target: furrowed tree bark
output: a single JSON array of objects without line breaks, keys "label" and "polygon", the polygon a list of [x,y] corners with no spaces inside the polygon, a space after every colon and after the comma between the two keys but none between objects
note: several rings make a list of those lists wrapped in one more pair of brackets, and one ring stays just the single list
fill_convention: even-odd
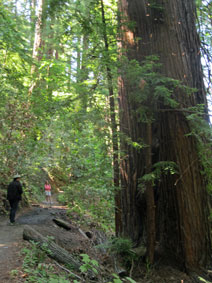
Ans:
[{"label": "furrowed tree bark", "polygon": [[[154,195],[153,182],[154,181],[150,180],[146,183],[146,193],[145,191],[146,196],[147,212],[146,211],[147,217],[147,254],[150,264],[154,264],[155,243],[155,232],[156,234],[155,227],[155,206]],[[147,139],[146,159],[146,174],[150,174],[152,171],[152,124],[150,120],[147,124],[147,134],[146,141]]]},{"label": "furrowed tree bark", "polygon": [[122,230],[121,209],[121,198],[119,186],[119,158],[118,153],[119,149],[118,142],[118,132],[116,119],[114,94],[113,83],[112,71],[110,65],[109,50],[109,46],[107,32],[107,28],[106,21],[105,17],[104,4],[103,0],[101,0],[101,11],[102,15],[103,31],[103,35],[105,47],[106,55],[106,67],[107,79],[109,94],[110,117],[111,123],[112,135],[113,157],[113,181],[115,189],[115,218],[116,236],[120,235]]},{"label": "furrowed tree bark", "polygon": [[[152,123],[152,140],[158,140],[154,163],[161,161],[171,161],[177,164],[179,172],[175,174],[162,175],[161,180],[157,185],[158,197],[156,205],[156,237],[162,248],[163,254],[172,254],[185,267],[196,270],[209,265],[211,252],[211,242],[209,216],[210,215],[209,200],[207,189],[207,178],[202,172],[203,168],[198,151],[198,142],[195,136],[187,136],[192,130],[191,123],[187,120],[185,111],[160,111],[170,107],[164,105],[163,101],[158,101],[157,108],[157,120]],[[198,89],[189,95],[182,89],[176,87],[173,92],[173,97],[179,104],[179,110],[204,104],[207,117],[207,105],[200,58],[200,43],[195,24],[195,1],[176,0],[172,1],[158,0],[154,1],[120,0],[119,5],[121,30],[120,34],[122,54],[130,60],[137,60],[140,64],[148,55],[157,55],[161,64],[160,72],[165,76],[178,80],[185,86]],[[123,235],[130,237],[137,245],[147,238],[146,232],[148,224],[148,214],[153,216],[154,207],[149,213],[150,206],[138,188],[139,181],[147,171],[149,154],[145,155],[145,150],[135,148],[128,143],[124,137],[128,137],[134,142],[145,141],[148,134],[148,128],[146,124],[139,120],[138,109],[143,106],[133,101],[132,92],[124,72],[122,72],[119,79],[120,124],[122,136],[121,147],[123,154],[121,165],[121,202],[123,226]],[[148,243],[148,248],[150,251],[152,244]]]}]

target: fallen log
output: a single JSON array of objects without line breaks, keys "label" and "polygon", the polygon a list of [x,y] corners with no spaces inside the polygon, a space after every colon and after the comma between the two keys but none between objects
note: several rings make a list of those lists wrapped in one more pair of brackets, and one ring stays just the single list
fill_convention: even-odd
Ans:
[{"label": "fallen log", "polygon": [[[79,270],[79,268],[81,264],[69,253],[64,249],[52,241],[42,235],[30,226],[26,225],[23,232],[23,238],[24,240],[37,242],[39,245],[40,249],[44,249],[48,256],[63,264],[67,264],[72,266],[75,270]],[[43,247],[45,243],[45,248],[43,248]]]},{"label": "fallen log", "polygon": [[71,230],[71,227],[70,223],[67,222],[61,219],[58,218],[54,218],[52,219],[54,223],[63,228],[67,230]]},{"label": "fallen log", "polygon": [[[42,235],[30,226],[26,225],[23,232],[23,239],[29,241],[33,241],[37,243],[40,249],[45,251],[49,257],[63,264],[69,265],[70,266],[77,271],[81,272],[80,267],[82,264],[78,261],[69,253],[63,248],[61,247],[51,240],[50,240]],[[89,269],[86,274],[90,279],[95,280],[96,276],[93,271]],[[86,282],[91,282],[89,281],[88,281]]]}]

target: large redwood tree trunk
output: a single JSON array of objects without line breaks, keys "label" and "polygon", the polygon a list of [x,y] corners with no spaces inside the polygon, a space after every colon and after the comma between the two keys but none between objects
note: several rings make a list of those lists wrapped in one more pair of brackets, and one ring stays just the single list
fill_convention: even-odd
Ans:
[{"label": "large redwood tree trunk", "polygon": [[[139,0],[120,0],[119,5],[121,29],[121,42],[122,52],[129,60],[136,59],[140,64],[147,55],[157,55],[162,64],[161,73],[165,76],[177,79],[187,86],[198,89],[198,91],[188,95],[181,89],[175,89],[173,97],[179,104],[178,109],[169,109],[160,102],[157,106],[157,118],[152,128],[152,141],[157,140],[157,152],[154,156],[154,163],[160,161],[174,161],[178,167],[178,174],[162,176],[161,181],[157,186],[156,219],[155,228],[157,232],[156,237],[164,253],[171,253],[181,261],[185,267],[196,269],[209,263],[211,248],[208,195],[206,188],[207,181],[201,171],[203,170],[198,152],[197,141],[194,136],[186,136],[192,131],[191,126],[186,117],[184,109],[199,104],[204,104],[206,113],[207,109],[200,58],[200,45],[195,23],[195,1],[180,0],[171,1],[159,0],[151,1]],[[148,236],[148,218],[147,211],[151,208],[145,195],[141,193],[138,187],[139,179],[146,173],[149,157],[145,150],[133,148],[126,140],[126,136],[138,143],[141,139],[145,141],[148,134],[147,124],[141,122],[136,113],[140,105],[132,99],[132,91],[122,71],[119,80],[120,126],[123,137],[121,143],[123,155],[121,165],[123,235],[131,237],[137,243],[146,242],[146,233]],[[133,22],[133,26],[126,23]]]}]

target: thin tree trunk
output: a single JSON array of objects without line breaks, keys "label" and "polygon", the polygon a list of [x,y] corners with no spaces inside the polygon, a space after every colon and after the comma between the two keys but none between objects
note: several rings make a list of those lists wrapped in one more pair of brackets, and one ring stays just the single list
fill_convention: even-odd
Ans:
[{"label": "thin tree trunk", "polygon": [[37,18],[35,28],[35,35],[34,39],[33,52],[32,56],[35,60],[40,58],[40,50],[39,50],[41,46],[42,36],[42,16],[43,12],[44,0],[38,0],[38,7]]},{"label": "thin tree trunk", "polygon": [[[35,30],[34,41],[32,58],[36,61],[39,61],[41,58],[41,51],[40,51],[42,39],[42,20],[44,1],[46,0],[38,0],[38,7],[37,18],[35,26]],[[34,81],[33,80],[29,89],[29,95],[31,95],[36,85],[36,82]],[[34,73],[36,69],[36,65],[34,63],[31,68],[31,74],[33,74]]]},{"label": "thin tree trunk", "polygon": [[[85,82],[88,78],[87,58],[87,55],[89,43],[89,38],[88,34],[84,34],[82,37],[80,36],[77,37],[78,44],[77,49],[77,82],[79,85],[79,96],[82,104],[82,108],[85,112],[87,110],[88,102],[88,95],[86,86]],[[82,50],[81,47],[81,40],[82,42]]]},{"label": "thin tree trunk", "polygon": [[109,94],[110,116],[112,132],[113,157],[113,181],[115,189],[115,219],[116,235],[119,236],[122,230],[121,209],[121,202],[119,184],[119,168],[118,149],[119,151],[118,142],[118,136],[117,132],[118,132],[116,120],[115,107],[114,91],[113,87],[113,83],[112,72],[110,66],[110,62],[108,54],[109,54],[109,46],[107,34],[107,29],[105,17],[104,4],[103,0],[101,0],[102,24],[103,22],[103,34],[106,54],[106,66],[107,78]]},{"label": "thin tree trunk", "polygon": [[88,78],[87,60],[87,54],[89,43],[89,38],[88,34],[84,34],[86,35],[83,35],[83,44],[82,57],[80,73],[80,77],[81,89],[81,99],[83,108],[86,112],[87,109],[88,103],[88,95],[87,90],[85,86],[85,82]]},{"label": "thin tree trunk", "polygon": [[80,77],[81,63],[81,50],[80,52],[81,48],[81,37],[79,34],[77,37],[77,80],[78,84],[80,81]]},{"label": "thin tree trunk", "polygon": [[36,4],[36,0],[31,0],[29,1],[30,7],[30,15],[31,31],[30,39],[31,43],[31,46],[33,46],[34,36],[33,36],[35,29],[35,18]]},{"label": "thin tree trunk", "polygon": [[[146,195],[147,213],[146,211],[147,217],[147,253],[149,262],[152,264],[154,263],[155,241],[155,212],[155,203],[154,199],[153,182],[152,180],[149,180],[146,185]],[[152,171],[152,126],[151,122],[147,122],[147,133],[146,137],[147,143],[146,141],[147,146],[146,153],[146,174],[150,174]]]}]

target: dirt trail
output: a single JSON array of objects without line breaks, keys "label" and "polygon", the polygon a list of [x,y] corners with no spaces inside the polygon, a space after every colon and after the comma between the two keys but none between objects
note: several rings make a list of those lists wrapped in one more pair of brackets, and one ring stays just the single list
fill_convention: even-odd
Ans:
[{"label": "dirt trail", "polygon": [[17,214],[16,221],[17,224],[13,226],[9,226],[9,220],[7,216],[0,217],[0,283],[6,283],[15,282],[17,283],[17,279],[13,279],[10,275],[11,270],[14,270],[22,266],[22,257],[20,253],[23,246],[23,232],[24,226],[28,224],[33,225],[42,225],[51,221],[54,216],[59,213],[65,213],[66,208],[61,206],[54,202],[54,203],[51,209],[47,205],[43,204],[37,207],[32,207],[24,212],[22,211]]},{"label": "dirt trail", "polygon": [[[26,281],[20,275],[19,278],[10,276],[11,270],[20,270],[23,262],[23,257],[20,252],[24,245],[23,236],[23,232],[25,225],[30,225],[44,236],[53,236],[57,244],[64,248],[72,254],[79,254],[84,253],[95,259],[99,262],[101,257],[98,260],[96,250],[92,247],[99,243],[95,243],[95,236],[90,240],[84,235],[80,231],[74,215],[71,215],[71,219],[66,215],[67,207],[60,206],[55,200],[54,204],[51,208],[44,204],[40,204],[39,206],[30,208],[24,211],[19,212],[16,219],[17,225],[13,226],[9,225],[8,217],[0,217],[0,283],[21,283]],[[166,263],[166,264],[161,263],[159,267],[152,270],[148,276],[148,281],[144,265],[143,272],[141,269],[141,278],[136,282],[145,283],[149,282],[164,283],[177,283],[182,282],[188,283],[190,282],[195,282],[184,273]],[[55,225],[52,218],[60,218],[70,222],[71,224],[71,230],[67,231]]]},{"label": "dirt trail", "polygon": [[3,216],[0,220],[0,274],[0,281],[1,283],[8,282],[14,282],[10,277],[10,271],[15,269],[21,265],[21,261],[20,250],[22,246],[22,241],[23,225],[11,226],[8,225],[8,219],[4,217],[3,219]]}]

